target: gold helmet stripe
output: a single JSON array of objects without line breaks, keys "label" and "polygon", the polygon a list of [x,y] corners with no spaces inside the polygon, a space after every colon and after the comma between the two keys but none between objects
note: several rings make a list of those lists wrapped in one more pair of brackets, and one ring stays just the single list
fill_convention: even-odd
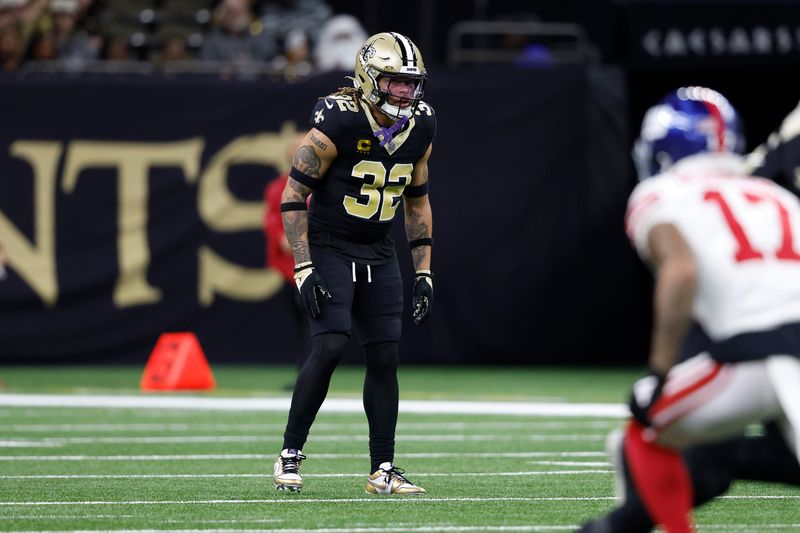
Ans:
[{"label": "gold helmet stripe", "polygon": [[396,40],[400,44],[402,60],[405,66],[416,66],[417,60],[413,45],[407,37],[397,33],[391,32],[391,34]]}]

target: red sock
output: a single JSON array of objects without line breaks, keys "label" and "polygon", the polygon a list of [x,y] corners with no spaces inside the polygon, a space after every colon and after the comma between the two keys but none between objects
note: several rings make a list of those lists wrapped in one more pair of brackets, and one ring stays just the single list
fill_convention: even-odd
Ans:
[{"label": "red sock", "polygon": [[692,507],[692,487],[688,471],[679,453],[643,439],[644,426],[632,420],[625,433],[624,451],[632,479],[644,505],[654,522],[665,527],[668,533],[689,533],[693,532],[691,511]]}]

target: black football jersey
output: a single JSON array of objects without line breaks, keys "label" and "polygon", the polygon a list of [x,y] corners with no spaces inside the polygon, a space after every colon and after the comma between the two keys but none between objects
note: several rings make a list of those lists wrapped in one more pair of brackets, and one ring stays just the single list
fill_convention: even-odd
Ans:
[{"label": "black football jersey", "polygon": [[747,162],[752,174],[769,178],[800,197],[800,135],[796,126],[800,121],[800,103],[796,108],[786,117],[778,130],[769,136],[768,140],[760,146],[748,157]]},{"label": "black football jersey", "polygon": [[320,247],[359,263],[368,264],[382,264],[393,258],[395,253],[394,244],[389,236],[389,229],[400,205],[404,188],[410,183],[414,166],[424,155],[435,136],[436,119],[432,108],[421,101],[415,114],[401,130],[395,133],[388,144],[382,147],[374,132],[380,129],[364,103],[357,106],[351,96],[328,96],[318,101],[311,116],[310,126],[326,134],[336,146],[338,155],[313,192],[309,212],[309,241],[312,247]]}]

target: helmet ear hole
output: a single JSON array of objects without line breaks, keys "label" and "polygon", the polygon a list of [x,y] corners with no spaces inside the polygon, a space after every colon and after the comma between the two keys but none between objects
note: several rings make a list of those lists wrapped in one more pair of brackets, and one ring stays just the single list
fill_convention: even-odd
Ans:
[{"label": "helmet ear hole", "polygon": [[657,169],[658,172],[662,172],[669,168],[674,162],[672,158],[668,152],[660,151],[654,154],[654,159],[658,166]]}]

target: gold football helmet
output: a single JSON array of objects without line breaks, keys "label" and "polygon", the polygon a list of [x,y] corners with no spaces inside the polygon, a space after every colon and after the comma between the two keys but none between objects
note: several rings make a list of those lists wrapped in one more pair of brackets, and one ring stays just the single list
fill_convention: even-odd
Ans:
[{"label": "gold football helmet", "polygon": [[[395,32],[385,32],[371,36],[356,55],[354,85],[361,93],[361,97],[392,119],[397,120],[403,117],[410,118],[415,111],[423,95],[426,78],[426,71],[420,51],[408,37]],[[400,97],[391,93],[391,84],[389,92],[379,89],[379,78],[385,76],[403,83],[412,82],[414,87],[412,96]],[[398,105],[391,104],[387,98],[391,96]]]}]

